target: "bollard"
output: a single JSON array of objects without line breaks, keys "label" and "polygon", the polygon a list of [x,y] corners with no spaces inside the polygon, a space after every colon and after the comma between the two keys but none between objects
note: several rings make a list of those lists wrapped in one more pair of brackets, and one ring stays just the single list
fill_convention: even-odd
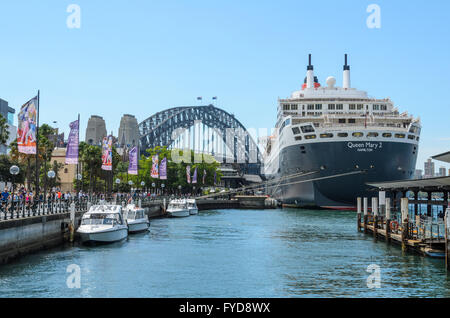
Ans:
[{"label": "bollard", "polygon": [[377,197],[373,197],[372,200],[372,205],[373,223],[373,235],[375,239],[377,236],[378,217],[378,199]]},{"label": "bollard", "polygon": [[70,205],[70,223],[69,225],[70,237],[69,239],[71,243],[74,241],[75,222],[75,203],[72,202]]},{"label": "bollard", "polygon": [[402,250],[405,251],[407,250],[406,242],[408,238],[408,221],[409,223],[408,216],[408,206],[409,202],[408,198],[402,198],[401,201],[401,209],[402,231],[401,235],[402,241]]},{"label": "bollard", "polygon": [[361,197],[358,197],[357,200],[357,231],[360,232],[361,232]]},{"label": "bollard", "polygon": [[367,230],[368,214],[368,198],[366,197],[364,197],[363,202],[364,210],[363,223],[364,233],[367,234]]},{"label": "bollard", "polygon": [[391,211],[390,198],[386,198],[385,206],[386,212],[386,241],[389,242],[390,240],[390,233]]}]

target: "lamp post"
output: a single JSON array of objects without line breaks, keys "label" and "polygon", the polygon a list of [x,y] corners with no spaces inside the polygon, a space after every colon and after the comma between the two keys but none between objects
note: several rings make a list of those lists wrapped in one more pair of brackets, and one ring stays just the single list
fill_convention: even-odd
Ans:
[{"label": "lamp post", "polygon": [[153,182],[151,185],[153,189],[153,193],[155,194],[155,188],[156,184]]},{"label": "lamp post", "polygon": [[14,165],[10,167],[9,171],[12,176],[12,186],[13,184],[12,198],[13,200],[15,189],[15,176],[19,174],[20,170],[20,168],[18,166]]},{"label": "lamp post", "polygon": [[181,196],[181,192],[182,186],[180,185],[178,186],[179,192],[180,197]]},{"label": "lamp post", "polygon": [[133,181],[131,180],[129,180],[128,183],[130,186],[130,194],[132,189],[131,186],[133,185]]},{"label": "lamp post", "polygon": [[164,191],[165,185],[163,182],[161,185],[162,191],[163,196],[164,195]]}]

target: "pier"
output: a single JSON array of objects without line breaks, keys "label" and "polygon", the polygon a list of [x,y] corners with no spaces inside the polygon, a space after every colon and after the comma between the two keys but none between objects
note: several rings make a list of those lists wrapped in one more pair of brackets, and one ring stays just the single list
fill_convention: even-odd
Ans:
[{"label": "pier", "polygon": [[[402,250],[417,253],[424,256],[436,258],[444,258],[447,270],[450,270],[450,214],[449,203],[450,177],[435,178],[368,184],[378,189],[378,196],[370,198],[357,198],[357,231],[372,235],[376,239],[381,239],[389,243],[401,245]],[[426,199],[420,200],[419,194],[426,194]],[[406,193],[413,193],[413,198],[408,198]],[[431,199],[439,195],[441,199]]]}]

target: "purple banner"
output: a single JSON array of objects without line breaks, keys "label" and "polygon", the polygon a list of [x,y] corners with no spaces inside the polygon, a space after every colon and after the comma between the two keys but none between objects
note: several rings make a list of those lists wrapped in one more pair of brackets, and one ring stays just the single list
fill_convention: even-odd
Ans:
[{"label": "purple banner", "polygon": [[65,162],[67,164],[78,164],[79,150],[79,121],[77,120],[71,123],[70,124],[70,132],[68,137],[68,141]]},{"label": "purple banner", "polygon": [[189,164],[186,168],[187,183],[191,183],[190,168]]},{"label": "purple banner", "polygon": [[162,159],[160,165],[160,179],[163,180],[167,180],[167,159],[166,157]]},{"label": "purple banner", "polygon": [[196,184],[197,182],[197,166],[194,171],[193,179],[192,180],[192,184]]},{"label": "purple banner", "polygon": [[138,175],[138,151],[137,147],[134,147],[130,150],[129,155],[129,164],[128,173],[132,175]]}]

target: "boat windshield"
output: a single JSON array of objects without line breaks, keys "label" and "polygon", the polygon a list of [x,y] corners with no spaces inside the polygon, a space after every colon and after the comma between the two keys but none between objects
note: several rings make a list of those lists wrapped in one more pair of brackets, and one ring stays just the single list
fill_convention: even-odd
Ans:
[{"label": "boat windshield", "polygon": [[144,211],[140,210],[136,211],[128,211],[127,214],[126,218],[129,220],[141,219],[144,218]]},{"label": "boat windshield", "polygon": [[186,207],[186,205],[185,204],[177,203],[171,203],[168,208],[171,209],[185,209]]},{"label": "boat windshield", "polygon": [[112,225],[113,223],[118,224],[122,224],[121,218],[120,218],[119,214],[94,213],[84,215],[82,220],[81,225],[96,225],[107,224]]},{"label": "boat windshield", "polygon": [[196,206],[196,205],[193,201],[192,203],[188,203],[188,207],[191,208],[195,208]]}]

